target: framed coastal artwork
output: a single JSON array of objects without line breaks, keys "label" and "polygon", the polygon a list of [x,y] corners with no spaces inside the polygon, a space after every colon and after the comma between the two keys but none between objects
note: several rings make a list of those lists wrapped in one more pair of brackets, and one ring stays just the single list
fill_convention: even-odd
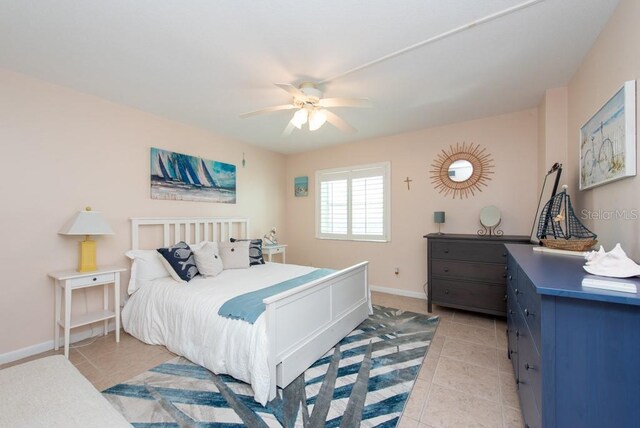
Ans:
[{"label": "framed coastal artwork", "polygon": [[308,176],[303,176],[299,177],[295,177],[294,180],[294,193],[295,197],[304,197],[308,196]]},{"label": "framed coastal artwork", "polygon": [[198,157],[155,148],[151,148],[150,162],[151,194],[151,199],[228,203],[236,204],[236,166],[229,164],[205,159]]},{"label": "framed coastal artwork", "polygon": [[636,176],[636,81],[628,81],[580,128],[580,190],[588,189],[627,177]]}]

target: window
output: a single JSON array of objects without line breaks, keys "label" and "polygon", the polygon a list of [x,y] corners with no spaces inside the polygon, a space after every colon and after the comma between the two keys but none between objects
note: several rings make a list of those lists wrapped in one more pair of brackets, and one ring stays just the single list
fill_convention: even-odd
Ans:
[{"label": "window", "polygon": [[390,188],[389,184],[390,170],[390,162],[384,163],[318,171],[316,173],[316,237],[321,238],[353,240],[390,241],[389,214]]}]

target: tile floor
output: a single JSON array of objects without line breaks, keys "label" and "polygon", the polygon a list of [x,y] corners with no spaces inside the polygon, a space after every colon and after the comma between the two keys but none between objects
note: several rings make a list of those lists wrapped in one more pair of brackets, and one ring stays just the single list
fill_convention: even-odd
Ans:
[{"label": "tile floor", "polygon": [[[441,321],[408,401],[398,428],[493,427],[523,427],[515,382],[509,361],[506,356],[505,320],[458,311],[435,307],[433,312],[441,316]],[[123,332],[118,344],[113,333],[106,336],[89,339],[70,351],[70,360],[78,369],[99,391],[131,378],[174,357],[165,347],[147,345]],[[380,293],[373,293],[373,303],[426,314],[426,301]],[[48,352],[0,366],[2,368],[61,352]]]}]

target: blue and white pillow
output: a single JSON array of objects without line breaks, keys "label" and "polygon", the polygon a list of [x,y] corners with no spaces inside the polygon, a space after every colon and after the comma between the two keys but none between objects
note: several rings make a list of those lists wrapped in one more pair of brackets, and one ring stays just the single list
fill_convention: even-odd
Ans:
[{"label": "blue and white pillow", "polygon": [[263,256],[262,247],[262,239],[242,239],[238,240],[233,238],[230,239],[231,242],[244,241],[250,241],[249,250],[249,256],[250,266],[265,264]]},{"label": "blue and white pillow", "polygon": [[161,256],[161,260],[171,275],[176,281],[183,282],[187,282],[194,278],[199,273],[195,261],[192,250],[185,242],[181,241],[173,246],[166,248],[162,248],[156,249]]}]

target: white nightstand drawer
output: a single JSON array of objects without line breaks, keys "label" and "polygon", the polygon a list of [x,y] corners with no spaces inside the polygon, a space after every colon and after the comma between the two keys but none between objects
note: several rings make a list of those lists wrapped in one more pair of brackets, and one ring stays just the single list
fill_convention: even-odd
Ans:
[{"label": "white nightstand drawer", "polygon": [[72,287],[76,287],[88,285],[115,282],[115,273],[102,273],[104,274],[99,274],[82,277],[68,280],[68,285]]},{"label": "white nightstand drawer", "polygon": [[284,248],[282,247],[276,247],[278,248],[273,248],[269,249],[269,252],[272,254],[278,254],[284,252]]}]

